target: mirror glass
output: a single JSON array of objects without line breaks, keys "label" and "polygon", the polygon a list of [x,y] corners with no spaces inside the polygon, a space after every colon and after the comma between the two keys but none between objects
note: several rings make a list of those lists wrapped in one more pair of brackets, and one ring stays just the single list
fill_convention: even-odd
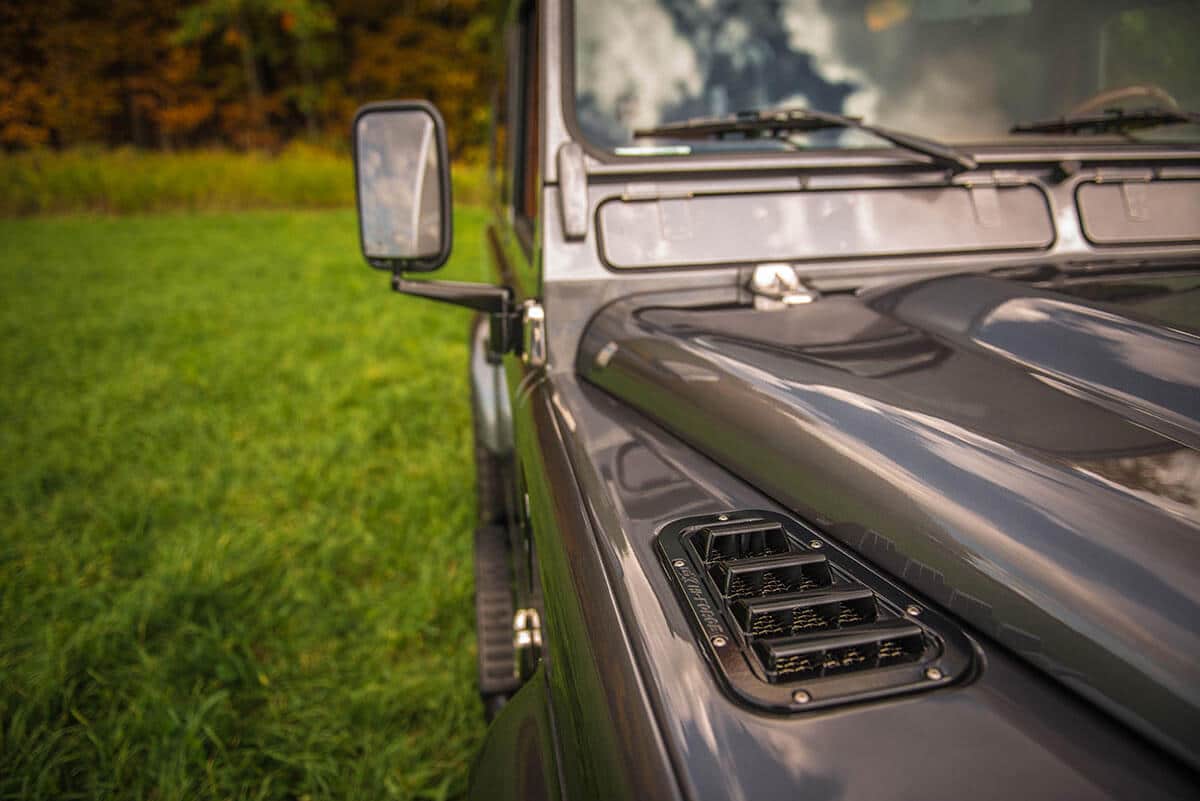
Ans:
[{"label": "mirror glass", "polygon": [[444,248],[443,160],[445,151],[433,116],[423,108],[384,108],[367,110],[359,116],[355,126],[355,148],[361,237],[364,254],[369,260],[394,260],[401,261],[438,259]]}]

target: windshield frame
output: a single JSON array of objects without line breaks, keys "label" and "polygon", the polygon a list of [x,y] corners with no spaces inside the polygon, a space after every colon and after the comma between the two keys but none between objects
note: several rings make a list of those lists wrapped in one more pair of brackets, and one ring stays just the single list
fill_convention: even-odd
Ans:
[{"label": "windshield frame", "polygon": [[[562,120],[570,136],[591,158],[618,169],[643,165],[656,171],[685,172],[700,169],[788,168],[800,165],[819,168],[858,168],[907,171],[922,170],[946,172],[945,166],[930,162],[909,151],[883,143],[878,147],[781,149],[775,150],[738,149],[686,153],[648,152],[644,154],[621,153],[588,139],[578,121],[576,84],[575,0],[558,0],[560,4],[559,22],[560,62],[558,66]],[[1139,141],[1119,134],[1073,135],[1024,135],[1018,140],[983,142],[952,142],[954,148],[977,159],[980,165],[1002,163],[1046,163],[1081,160],[1095,161],[1192,160],[1200,157],[1200,140],[1193,142],[1172,141],[1160,142]]]}]

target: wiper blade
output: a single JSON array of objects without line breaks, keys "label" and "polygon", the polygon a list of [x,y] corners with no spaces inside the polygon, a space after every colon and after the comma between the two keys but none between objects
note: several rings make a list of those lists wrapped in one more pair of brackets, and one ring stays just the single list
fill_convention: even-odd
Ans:
[{"label": "wiper blade", "polygon": [[1064,117],[1059,119],[1021,123],[1013,126],[1009,131],[1014,134],[1059,134],[1124,132],[1170,124],[1193,122],[1200,122],[1200,113],[1168,109],[1151,108],[1130,111],[1113,109],[1100,113]]},{"label": "wiper blade", "polygon": [[738,134],[748,138],[785,138],[787,134],[837,128],[855,129],[868,133],[902,148],[928,157],[935,163],[949,168],[956,172],[975,169],[978,165],[974,158],[948,145],[922,137],[866,123],[859,118],[829,112],[798,108],[741,112],[729,117],[699,118],[680,123],[675,123],[635,130],[634,137],[717,138]]}]

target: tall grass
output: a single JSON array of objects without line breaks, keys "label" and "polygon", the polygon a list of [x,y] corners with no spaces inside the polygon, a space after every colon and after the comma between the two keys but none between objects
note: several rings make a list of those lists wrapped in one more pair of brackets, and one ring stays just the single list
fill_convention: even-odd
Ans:
[{"label": "tall grass", "polygon": [[[386,277],[362,265],[352,210],[104,218],[0,220],[0,575],[0,799],[418,799],[460,795],[484,727],[475,685],[471,601],[472,461],[466,365],[468,312],[389,293]],[[460,209],[451,278],[481,280],[483,213]]]},{"label": "tall grass", "polygon": [[[348,156],[296,143],[277,155],[210,150],[181,153],[167,153],[120,150],[82,149],[63,152],[45,151],[0,155],[0,216],[78,213],[126,214],[169,211],[234,210],[265,208],[343,208],[354,204],[353,168]],[[477,164],[461,163],[453,166],[455,201],[471,206],[485,202],[486,170]]]}]

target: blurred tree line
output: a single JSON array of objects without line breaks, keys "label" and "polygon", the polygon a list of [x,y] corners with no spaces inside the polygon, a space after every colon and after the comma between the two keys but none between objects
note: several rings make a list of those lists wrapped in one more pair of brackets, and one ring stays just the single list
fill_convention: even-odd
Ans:
[{"label": "blurred tree line", "polygon": [[209,146],[275,150],[295,138],[343,147],[354,109],[364,101],[398,97],[424,97],[436,102],[446,118],[455,155],[474,156],[486,140],[501,10],[497,0],[3,0],[0,4],[0,147],[9,151],[45,146],[60,148],[92,143],[162,150]]}]

